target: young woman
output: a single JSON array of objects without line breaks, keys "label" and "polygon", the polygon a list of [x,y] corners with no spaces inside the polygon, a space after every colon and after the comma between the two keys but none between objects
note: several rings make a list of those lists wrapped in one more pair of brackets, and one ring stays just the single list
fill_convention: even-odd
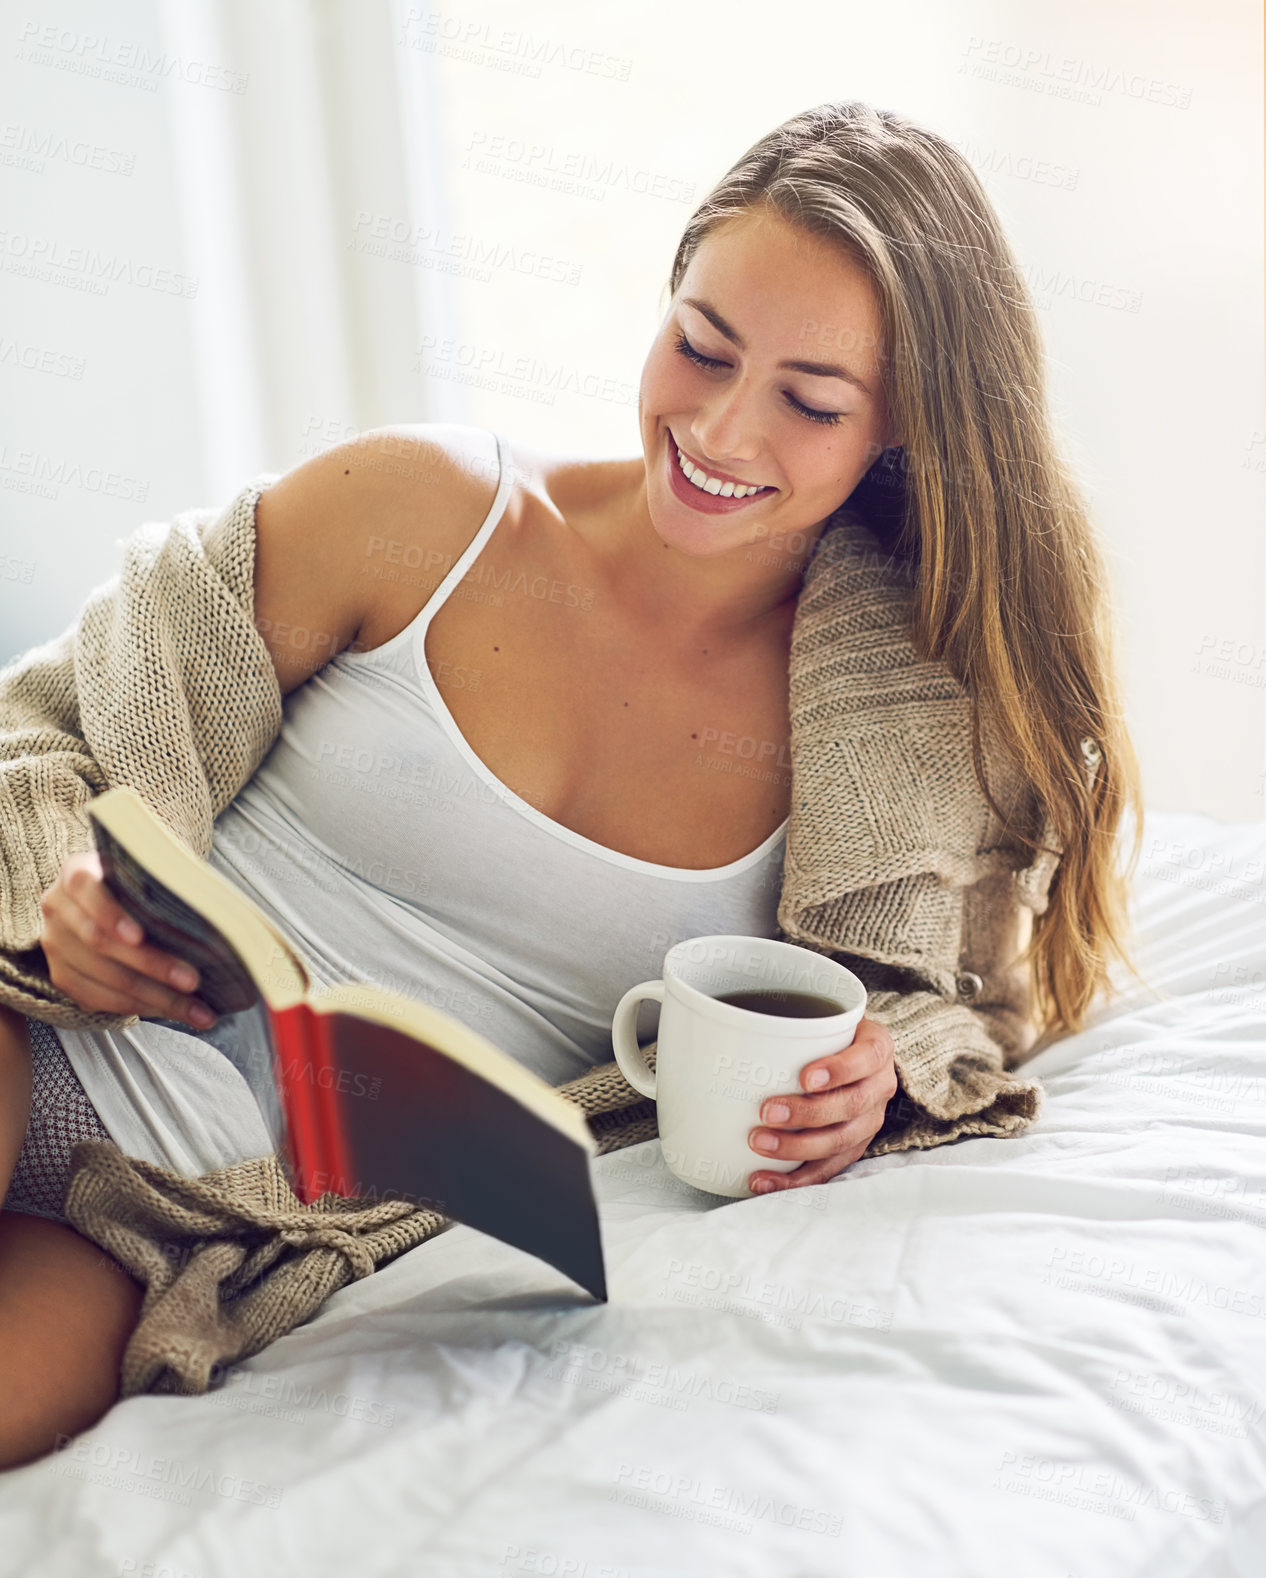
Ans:
[{"label": "young woman", "polygon": [[[722,931],[774,936],[791,776],[723,773],[708,742],[747,735],[787,762],[789,640],[805,563],[842,502],[860,503],[918,568],[914,639],[969,686],[1047,806],[1064,852],[1059,881],[1033,935],[1034,994],[1043,1024],[1076,1029],[1124,932],[1124,895],[1113,838],[1138,776],[1116,697],[1100,554],[1048,427],[1039,332],[1022,279],[981,185],[951,144],[894,115],[853,103],[820,105],[777,128],[740,159],[689,221],[671,271],[669,308],[643,366],[639,410],[642,452],[635,460],[567,461],[461,426],[380,430],[298,466],[259,497],[254,612],[287,699],[283,728],[268,756],[217,821],[211,861],[296,934],[321,981],[368,978],[450,1008],[555,1083],[607,1058],[613,1004],[678,938]],[[123,1033],[60,1032],[10,1014],[0,1024],[0,1188],[14,1176],[0,1224],[0,1462],[24,1461],[108,1408],[140,1296],[131,1279],[59,1218],[71,1143],[97,1135],[191,1175],[271,1148],[249,1093],[220,1055],[191,970],[134,935],[103,890],[95,856],[71,859],[43,901],[51,979],[85,1008],[143,1017]],[[754,1191],[823,1182],[863,1155],[897,1086],[885,1027],[864,1019],[852,1047],[819,1063],[828,1083],[771,1099],[752,1135]],[[1093,791],[1087,790],[1081,742],[1098,742]],[[768,1154],[802,1162],[792,1174],[761,1172]]]}]

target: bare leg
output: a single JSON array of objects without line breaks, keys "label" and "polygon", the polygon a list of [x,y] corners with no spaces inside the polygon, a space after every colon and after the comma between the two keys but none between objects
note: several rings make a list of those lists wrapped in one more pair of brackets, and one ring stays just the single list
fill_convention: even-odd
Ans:
[{"label": "bare leg", "polygon": [[[120,1359],[139,1315],[143,1289],[106,1254],[68,1225],[31,1215],[0,1211],[0,1469],[26,1462],[52,1451],[59,1435],[73,1435],[93,1425],[117,1399]],[[6,1189],[24,1137],[30,1101],[31,1076],[29,1043],[22,1017],[0,1007],[0,1193]]]},{"label": "bare leg", "polygon": [[31,1096],[31,1049],[24,1017],[9,1009],[0,1007],[0,1200],[2,1200],[22,1147],[29,1116]]}]

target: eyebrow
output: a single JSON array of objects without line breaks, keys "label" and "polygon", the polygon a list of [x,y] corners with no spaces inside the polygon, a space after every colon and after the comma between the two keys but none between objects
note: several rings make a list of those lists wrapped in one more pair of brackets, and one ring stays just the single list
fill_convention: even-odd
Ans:
[{"label": "eyebrow", "polygon": [[[778,367],[801,372],[814,376],[838,378],[854,386],[869,397],[874,398],[871,388],[857,375],[842,365],[808,360],[790,359],[779,362]],[[697,298],[682,298],[682,303],[696,309],[724,336],[741,349],[745,349],[745,342],[733,327],[709,304]]]}]

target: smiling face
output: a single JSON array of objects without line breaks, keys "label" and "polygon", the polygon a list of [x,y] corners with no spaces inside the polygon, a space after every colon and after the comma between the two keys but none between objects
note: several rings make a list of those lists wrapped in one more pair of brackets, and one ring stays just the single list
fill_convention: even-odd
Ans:
[{"label": "smiling face", "polygon": [[[868,276],[839,249],[763,211],[725,222],[705,238],[691,259],[643,367],[639,411],[647,474],[647,505],[656,531],[667,544],[695,554],[714,555],[764,539],[807,534],[805,553],[827,517],[845,500],[884,447],[895,442],[881,383],[881,311]],[[756,485],[763,491],[744,497],[734,496],[734,486]]]}]

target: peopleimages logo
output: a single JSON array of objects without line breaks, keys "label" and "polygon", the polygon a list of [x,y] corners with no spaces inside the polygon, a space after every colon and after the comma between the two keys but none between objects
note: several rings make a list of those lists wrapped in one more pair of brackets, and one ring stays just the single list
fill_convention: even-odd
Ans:
[{"label": "peopleimages logo", "polygon": [[1152,77],[1116,64],[1056,53],[1045,47],[972,35],[964,47],[958,72],[1012,86],[1026,87],[1067,99],[1076,99],[1097,107],[1102,101],[1101,95],[1117,93],[1132,101],[1182,109],[1191,108],[1192,87]]},{"label": "peopleimages logo", "polygon": [[41,130],[18,123],[7,123],[0,127],[0,153],[5,164],[12,163],[42,174],[48,160],[59,160],[104,173],[132,176],[135,165],[135,154],[108,148],[79,139],[73,140],[60,133]]},{"label": "peopleimages logo", "polygon": [[282,1488],[244,1476],[189,1463],[183,1460],[58,1434],[55,1440],[54,1455],[48,1465],[61,1473],[121,1489],[189,1505],[192,1493],[209,1492],[226,1499],[237,1500],[272,1508],[281,1506]]},{"label": "peopleimages logo", "polygon": [[762,1278],[744,1270],[724,1270],[696,1261],[670,1259],[665,1278],[673,1302],[723,1308],[774,1324],[798,1326],[801,1319],[822,1320],[882,1331],[891,1330],[893,1312],[815,1288],[797,1287]]},{"label": "peopleimages logo", "polygon": [[553,1344],[552,1355],[556,1361],[546,1372],[546,1376],[597,1391],[619,1392],[640,1401],[684,1412],[695,1399],[753,1411],[771,1413],[778,1411],[780,1394],[754,1386],[743,1380],[686,1367],[558,1338]]},{"label": "peopleimages logo", "polygon": [[86,364],[84,358],[51,349],[18,342],[0,335],[0,366],[13,366],[54,376],[66,377],[74,381],[82,380]]},{"label": "peopleimages logo", "polygon": [[1175,1487],[1138,1482],[1113,1470],[1090,1463],[1057,1460],[1008,1448],[1001,1453],[991,1488],[1062,1502],[1132,1521],[1138,1509],[1164,1512],[1219,1524],[1225,1520],[1226,1508],[1223,1501]]},{"label": "peopleimages logo", "polygon": [[510,136],[479,131],[471,134],[461,167],[559,191],[603,200],[610,189],[690,204],[694,200],[695,184],[645,167],[629,165],[610,156],[573,148],[560,150],[553,145]]},{"label": "peopleimages logo", "polygon": [[1266,1319],[1266,1295],[1254,1290],[1213,1283],[1196,1275],[1160,1267],[1142,1265],[1122,1255],[1056,1248],[1051,1251],[1047,1266],[1042,1269],[1041,1279],[1045,1284],[1089,1292],[1102,1291],[1104,1296],[1126,1295],[1149,1307],[1165,1309],[1168,1304],[1212,1308],[1257,1319]]},{"label": "peopleimages logo", "polygon": [[70,283],[93,294],[105,295],[110,284],[121,281],[139,288],[192,299],[197,295],[200,279],[114,253],[103,253],[86,246],[67,246],[58,238],[0,229],[0,261],[5,271],[56,283]]},{"label": "peopleimages logo", "polygon": [[442,10],[411,7],[403,20],[399,43],[408,47],[504,69],[512,69],[515,74],[539,78],[543,66],[552,66],[616,81],[628,82],[633,61],[588,47],[574,39],[562,39],[476,19],[446,15]]},{"label": "peopleimages logo", "polygon": [[486,283],[495,268],[556,283],[579,284],[583,265],[528,247],[521,247],[500,239],[416,224],[408,219],[361,210],[357,212],[347,249],[360,251],[367,255],[434,268],[444,264],[450,271],[463,272]]},{"label": "peopleimages logo", "polygon": [[187,84],[240,94],[246,91],[248,74],[165,51],[155,52],[143,44],[115,42],[108,35],[29,19],[23,22],[18,30],[19,45],[16,58],[30,64],[55,66],[82,75],[154,92],[161,80],[178,80]]},{"label": "peopleimages logo", "polygon": [[702,1523],[738,1520],[739,1532],[750,1532],[756,1519],[797,1531],[839,1538],[842,1533],[842,1515],[830,1510],[787,1501],[765,1491],[747,1491],[740,1488],[710,1482],[702,1476],[678,1473],[649,1465],[624,1462],[617,1471],[610,1499]]},{"label": "peopleimages logo", "polygon": [[31,449],[12,449],[0,442],[0,485],[20,484],[26,481],[55,498],[59,487],[66,486],[125,500],[144,502],[148,493],[149,482],[94,466],[85,466],[64,457],[54,457]]}]

